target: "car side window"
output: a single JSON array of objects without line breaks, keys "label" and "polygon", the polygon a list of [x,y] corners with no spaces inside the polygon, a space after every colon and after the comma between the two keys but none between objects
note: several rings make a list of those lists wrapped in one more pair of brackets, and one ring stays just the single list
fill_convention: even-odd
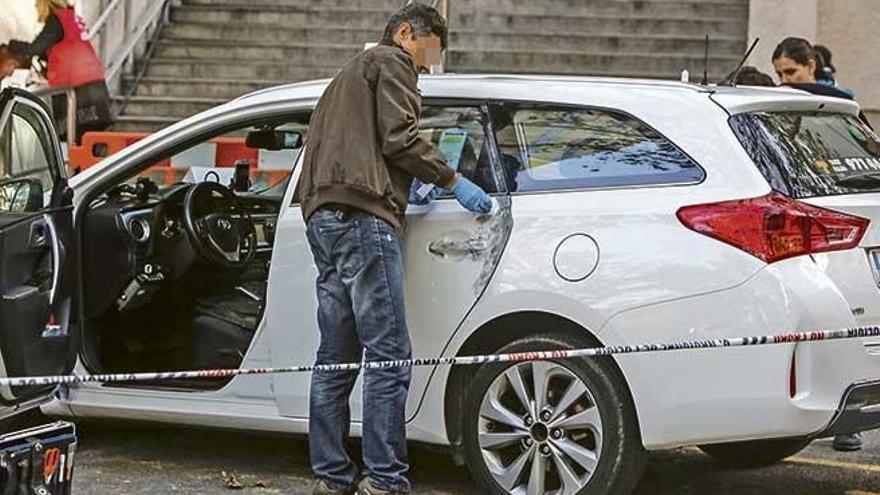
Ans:
[{"label": "car side window", "polygon": [[29,105],[16,103],[9,118],[0,132],[0,212],[24,212],[37,211],[48,206],[53,186],[52,168],[57,166],[55,155],[51,140],[51,133],[40,113]]},{"label": "car side window", "polygon": [[478,107],[440,106],[424,106],[420,117],[420,134],[435,145],[445,157],[449,166],[471,180],[490,193],[498,191],[494,180],[488,145],[484,131],[482,113]]},{"label": "car side window", "polygon": [[703,179],[703,171],[696,163],[673,144],[650,127],[632,116],[607,110],[579,108],[526,107],[514,108],[498,107],[493,114],[493,123],[510,191],[517,192],[581,189],[697,182]]}]

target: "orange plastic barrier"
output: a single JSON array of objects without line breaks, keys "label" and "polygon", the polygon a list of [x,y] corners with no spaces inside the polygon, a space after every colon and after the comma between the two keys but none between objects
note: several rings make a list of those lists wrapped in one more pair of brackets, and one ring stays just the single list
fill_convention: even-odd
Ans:
[{"label": "orange plastic barrier", "polygon": [[[142,133],[103,132],[91,132],[83,135],[80,146],[69,147],[69,160],[71,169],[76,173],[86,169],[142,139],[149,135]],[[236,137],[219,137],[207,141],[216,144],[214,167],[233,167],[237,161],[247,160],[251,170],[251,178],[256,188],[267,187],[278,182],[289,174],[289,170],[262,170],[258,168],[259,160],[259,150],[246,147],[244,138]],[[180,181],[190,169],[185,166],[173,166],[169,158],[153,165],[141,175],[161,184],[170,184]]]},{"label": "orange plastic barrier", "polygon": [[148,134],[138,133],[96,132],[88,132],[83,135],[79,146],[70,146],[68,150],[70,167],[77,172],[87,169],[107,157],[148,136]]}]

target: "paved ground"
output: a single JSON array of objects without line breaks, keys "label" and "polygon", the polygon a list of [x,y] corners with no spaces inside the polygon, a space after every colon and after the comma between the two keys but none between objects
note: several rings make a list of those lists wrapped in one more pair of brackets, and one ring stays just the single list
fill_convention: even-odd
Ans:
[{"label": "paved ground", "polygon": [[[212,495],[226,494],[259,495],[279,494],[308,495],[309,471],[305,441],[301,439],[286,439],[210,431],[200,431],[126,425],[110,426],[80,425],[81,442],[78,457],[76,494],[93,495],[197,494]],[[798,495],[880,495],[880,431],[865,435],[866,448],[857,454],[839,454],[831,450],[829,441],[817,441],[801,454],[779,465],[763,469],[733,470],[721,468],[695,449],[682,449],[653,454],[646,475],[636,495],[722,494],[729,495],[777,494]],[[471,482],[465,469],[455,467],[445,455],[415,445],[411,452],[416,493],[428,495],[468,495],[480,493]],[[232,475],[242,489],[232,490],[226,484]]]}]

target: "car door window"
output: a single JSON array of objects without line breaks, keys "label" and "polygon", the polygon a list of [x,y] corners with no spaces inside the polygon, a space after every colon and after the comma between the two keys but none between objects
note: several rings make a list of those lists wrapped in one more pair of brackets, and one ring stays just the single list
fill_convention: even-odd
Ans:
[{"label": "car door window", "polygon": [[36,109],[26,103],[16,103],[6,124],[0,132],[0,212],[20,212],[37,211],[49,205],[53,183],[52,170],[57,166],[55,153],[50,140],[52,134]]},{"label": "car door window", "polygon": [[697,164],[672,143],[646,124],[627,114],[598,109],[531,107],[509,108],[499,107],[493,115],[493,124],[507,176],[508,186],[512,192],[540,191],[697,182],[702,180],[703,172]]},{"label": "car door window", "polygon": [[493,176],[488,144],[484,132],[482,111],[477,107],[455,106],[425,106],[422,111],[420,122],[420,134],[437,146],[446,159],[449,166],[471,180],[490,193],[498,192]]}]

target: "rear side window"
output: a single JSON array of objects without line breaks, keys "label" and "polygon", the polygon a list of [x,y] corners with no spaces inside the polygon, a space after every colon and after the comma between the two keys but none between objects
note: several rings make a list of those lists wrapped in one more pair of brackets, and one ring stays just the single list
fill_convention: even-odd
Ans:
[{"label": "rear side window", "polygon": [[703,171],[687,155],[649,126],[629,115],[597,109],[530,107],[526,108],[503,108],[496,110],[493,120],[497,139],[507,172],[509,190],[520,192],[699,182],[703,177]]},{"label": "rear side window", "polygon": [[730,118],[731,127],[756,165],[774,189],[795,198],[801,198],[880,191],[880,142],[874,132],[856,117],[842,114],[791,112],[761,112],[736,115]]}]

